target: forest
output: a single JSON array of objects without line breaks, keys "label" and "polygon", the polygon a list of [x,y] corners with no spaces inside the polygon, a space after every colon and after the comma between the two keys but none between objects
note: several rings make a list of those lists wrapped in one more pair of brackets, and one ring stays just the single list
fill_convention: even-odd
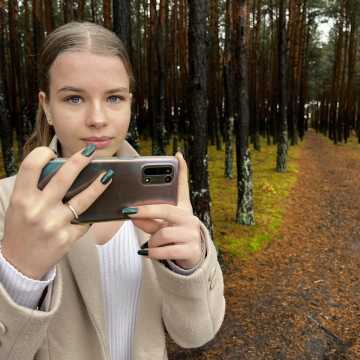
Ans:
[{"label": "forest", "polygon": [[[141,154],[164,155],[182,151],[189,166],[191,198],[194,211],[212,233],[224,267],[229,310],[239,324],[227,318],[223,336],[200,350],[181,350],[172,344],[170,359],[360,359],[360,344],[355,335],[360,331],[359,288],[359,261],[347,254],[359,251],[357,219],[348,205],[358,206],[357,194],[360,130],[360,2],[356,0],[45,0],[0,0],[0,134],[3,176],[15,175],[23,156],[23,146],[33,131],[38,103],[37,62],[41,45],[46,35],[59,26],[70,21],[88,21],[102,24],[120,37],[129,53],[135,76],[135,84],[131,123],[127,139]],[[289,275],[290,258],[305,269],[320,266],[322,270],[312,270],[310,284],[328,284],[327,288],[311,293],[302,293],[304,303],[300,306],[289,294],[294,288],[286,280]],[[349,266],[346,277],[351,295],[333,280],[332,269],[325,273],[326,263],[309,260],[312,255],[346,242],[344,233],[351,244],[343,254],[337,247],[332,254]],[[274,295],[269,303],[274,304],[273,317],[266,315],[266,304],[252,305],[246,294],[265,300],[269,283],[281,283],[277,289],[285,301]],[[300,234],[306,234],[315,248],[285,245],[272,249],[273,240],[281,237],[290,242]],[[305,270],[301,276],[293,269],[294,278],[302,287],[308,276]],[[333,245],[317,243],[317,238],[329,241],[333,237],[345,240]],[[270,340],[272,323],[283,329],[274,332],[274,340]],[[325,212],[330,216],[334,208],[333,222],[322,217]],[[313,299],[311,314],[304,304]],[[301,306],[307,317],[296,317]],[[280,304],[287,303],[292,311],[286,312]],[[335,307],[326,303],[328,298],[341,306]],[[309,255],[300,265],[303,254]],[[250,312],[249,321],[243,320]],[[242,236],[249,241],[241,243]],[[327,260],[338,262],[336,257]]]},{"label": "forest", "polygon": [[[250,142],[256,151],[260,151],[262,137],[269,144],[278,144],[277,171],[286,171],[287,144],[295,145],[302,139],[309,125],[329,136],[335,142],[346,142],[353,132],[360,140],[359,79],[356,75],[358,20],[359,4],[355,1],[273,1],[257,0],[240,2],[211,0],[192,3],[185,0],[139,1],[10,1],[2,0],[0,4],[1,124],[1,141],[6,175],[12,174],[17,170],[12,145],[15,138],[21,158],[21,149],[33,128],[37,105],[37,58],[44,36],[59,25],[73,20],[98,22],[115,31],[124,42],[129,51],[135,74],[136,86],[132,125],[128,138],[132,144],[139,147],[139,135],[151,136],[152,154],[165,154],[165,147],[171,140],[174,151],[182,144],[192,167],[192,193],[197,213],[211,226],[208,189],[207,166],[201,166],[207,155],[206,143],[215,144],[219,151],[225,147],[225,176],[232,177],[232,143],[236,138],[236,150],[238,186],[238,208],[235,221],[245,224],[253,223],[250,177],[245,177],[252,165],[245,150]],[[327,21],[333,24],[326,43],[322,42],[318,25]],[[195,12],[203,22],[203,29],[195,30]],[[201,90],[194,90],[198,80]]]}]

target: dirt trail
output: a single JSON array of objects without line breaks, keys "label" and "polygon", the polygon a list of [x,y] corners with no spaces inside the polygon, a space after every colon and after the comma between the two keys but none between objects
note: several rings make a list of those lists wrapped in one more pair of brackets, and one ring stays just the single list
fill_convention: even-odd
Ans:
[{"label": "dirt trail", "polygon": [[337,359],[360,360],[360,147],[357,153],[347,145],[332,145],[325,138],[310,131],[307,135],[301,154],[299,179],[288,200],[288,208],[280,236],[269,246],[246,262],[238,261],[227,268],[225,275],[227,312],[224,324],[216,339],[203,348],[191,351],[182,350],[171,344],[169,360],[190,359],[234,359],[257,360],[265,359],[290,360],[332,360]]}]

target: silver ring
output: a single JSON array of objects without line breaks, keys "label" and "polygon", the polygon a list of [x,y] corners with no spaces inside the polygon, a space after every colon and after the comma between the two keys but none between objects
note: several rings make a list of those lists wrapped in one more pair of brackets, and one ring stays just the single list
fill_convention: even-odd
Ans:
[{"label": "silver ring", "polygon": [[68,207],[73,214],[75,219],[77,220],[79,217],[76,210],[75,209],[68,201],[65,205]]}]

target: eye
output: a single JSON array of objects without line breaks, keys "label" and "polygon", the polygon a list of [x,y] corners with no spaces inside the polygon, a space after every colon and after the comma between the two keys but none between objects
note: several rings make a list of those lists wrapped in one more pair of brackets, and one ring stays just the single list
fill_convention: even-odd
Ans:
[{"label": "eye", "polygon": [[125,98],[121,96],[117,95],[112,95],[107,98],[107,101],[113,104],[116,104],[121,102],[125,100]]},{"label": "eye", "polygon": [[79,104],[81,101],[82,100],[80,96],[76,95],[71,95],[73,96],[69,96],[65,98],[65,101],[73,104]]}]

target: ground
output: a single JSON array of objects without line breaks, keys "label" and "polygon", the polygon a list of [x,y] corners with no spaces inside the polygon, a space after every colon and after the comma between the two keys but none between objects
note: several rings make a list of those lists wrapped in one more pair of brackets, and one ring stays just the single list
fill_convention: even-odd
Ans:
[{"label": "ground", "polygon": [[302,147],[299,163],[299,179],[288,198],[286,215],[278,236],[265,248],[247,260],[229,258],[225,256],[224,278],[227,309],[224,323],[216,338],[205,347],[195,350],[182,350],[172,343],[169,344],[169,360],[237,359],[252,360],[270,359],[289,360],[333,360],[342,359],[355,360],[360,358],[360,229],[359,225],[360,203],[360,151],[353,146],[333,144],[323,136],[309,132]]}]

